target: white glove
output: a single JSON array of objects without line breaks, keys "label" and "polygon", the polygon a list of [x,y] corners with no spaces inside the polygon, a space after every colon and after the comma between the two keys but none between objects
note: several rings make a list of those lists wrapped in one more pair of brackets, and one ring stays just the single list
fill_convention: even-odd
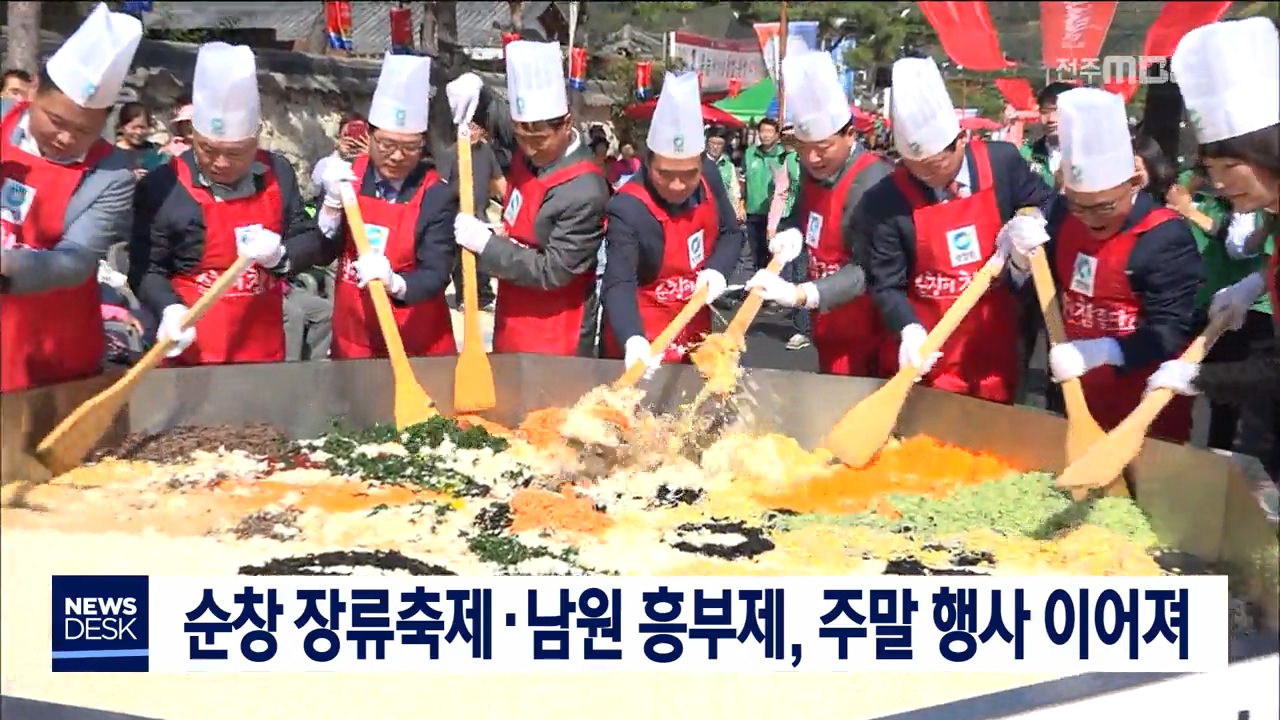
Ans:
[{"label": "white glove", "polygon": [[1003,248],[1008,255],[1013,266],[1020,271],[1029,272],[1030,267],[1029,256],[1049,241],[1046,229],[1046,222],[1040,214],[1016,214],[1002,228],[997,237],[997,248]]},{"label": "white glove", "polygon": [[804,242],[803,234],[797,229],[790,229],[777,234],[769,241],[768,248],[773,258],[779,260],[784,264],[792,262],[800,255]]},{"label": "white glove", "polygon": [[1236,283],[1221,289],[1214,294],[1209,310],[1210,322],[1219,321],[1225,322],[1227,330],[1239,330],[1243,325],[1250,307],[1254,304],[1266,289],[1266,282],[1262,272],[1256,272]]},{"label": "white glove", "polygon": [[633,336],[627,340],[624,346],[624,364],[628,369],[636,363],[643,363],[648,367],[643,377],[646,379],[650,378],[656,369],[661,365],[662,357],[654,354],[647,339],[641,336]]},{"label": "white glove", "polygon": [[455,240],[457,244],[478,255],[482,254],[493,234],[488,225],[472,215],[460,213],[455,218],[454,226]]},{"label": "white glove", "polygon": [[1048,363],[1052,379],[1059,383],[1082,376],[1091,370],[1104,365],[1118,366],[1123,364],[1124,358],[1119,344],[1114,338],[1100,338],[1070,342],[1054,346],[1049,350]]},{"label": "white glove", "polygon": [[184,329],[182,323],[183,319],[188,311],[188,307],[178,304],[166,306],[162,312],[161,317],[157,330],[157,341],[163,341],[167,340],[173,343],[173,347],[166,353],[166,357],[171,358],[176,357],[184,352],[196,340],[196,331],[194,327]]},{"label": "white glove", "polygon": [[910,366],[917,369],[917,381],[932,369],[941,356],[940,352],[933,353],[927,358],[921,358],[920,351],[928,333],[922,325],[913,323],[904,327],[900,334],[900,344],[898,358],[900,368]]},{"label": "white glove", "polygon": [[792,283],[786,281],[766,269],[758,271],[744,286],[748,292],[757,287],[761,298],[782,307],[792,308],[796,306],[797,296],[796,286]]},{"label": "white glove", "polygon": [[446,94],[455,125],[462,126],[472,121],[477,108],[484,82],[474,73],[466,73],[446,85]]},{"label": "white glove", "polygon": [[281,242],[281,237],[276,233],[261,227],[255,227],[246,231],[238,244],[238,252],[241,257],[249,259],[267,269],[273,268],[280,264],[284,255],[284,248]]},{"label": "white glove", "polygon": [[326,162],[325,171],[322,177],[322,185],[325,192],[323,206],[335,210],[342,210],[343,206],[341,192],[342,183],[354,183],[357,179],[354,174],[352,164],[335,157]]},{"label": "white glove", "polygon": [[710,305],[724,293],[727,287],[727,282],[723,275],[718,271],[709,269],[700,271],[696,277],[696,281],[695,290],[705,285],[708,289],[706,304]]},{"label": "white glove", "polygon": [[403,297],[406,287],[405,279],[399,274],[393,272],[389,261],[381,252],[367,252],[359,257],[352,265],[356,273],[358,287],[363,289],[371,282],[376,280],[382,282],[388,294],[398,299]]},{"label": "white glove", "polygon": [[1147,393],[1159,388],[1166,388],[1180,395],[1191,396],[1199,395],[1199,391],[1195,386],[1194,382],[1198,375],[1200,367],[1199,363],[1192,363],[1176,359],[1162,363],[1156,371],[1147,379]]}]

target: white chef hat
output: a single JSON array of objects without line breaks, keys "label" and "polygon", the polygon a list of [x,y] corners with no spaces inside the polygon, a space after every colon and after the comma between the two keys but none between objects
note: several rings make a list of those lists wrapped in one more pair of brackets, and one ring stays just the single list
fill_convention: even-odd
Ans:
[{"label": "white chef hat", "polygon": [[1171,60],[1171,68],[1195,126],[1198,141],[1203,144],[1236,137],[1280,123],[1280,37],[1273,22],[1264,16],[1249,19],[1214,23],[1191,30],[1181,40]]},{"label": "white chef hat", "polygon": [[250,139],[258,134],[261,122],[260,101],[255,57],[250,47],[217,42],[202,45],[198,51],[193,83],[193,131],[201,135],[216,140],[236,141]]},{"label": "white chef hat", "polygon": [[938,67],[932,58],[904,58],[895,62],[892,68],[893,101],[891,109],[895,145],[900,155],[907,159],[918,160],[933,156],[945,150],[960,135],[961,129],[950,95]]},{"label": "white chef hat", "polygon": [[101,109],[112,107],[117,100],[143,33],[141,22],[137,18],[121,13],[110,12],[106,4],[99,4],[79,27],[47,61],[45,71],[60,91],[82,108]]},{"label": "white chef hat", "polygon": [[423,133],[428,129],[428,116],[431,61],[429,57],[392,54],[388,53],[384,57],[378,82],[372,100],[368,118],[369,125],[392,132]]},{"label": "white chef hat", "polygon": [[678,75],[668,72],[665,76],[661,92],[655,107],[647,138],[647,148],[660,156],[679,159],[695,157],[702,153],[705,148],[701,103],[700,84],[696,73],[691,72]]},{"label": "white chef hat", "polygon": [[1079,192],[1096,192],[1116,187],[1130,180],[1135,175],[1135,163],[1124,100],[1120,95],[1097,88],[1085,87],[1070,90],[1058,96],[1059,133],[1064,183],[1066,187]]},{"label": "white chef hat", "polygon": [[559,118],[568,114],[568,106],[563,61],[559,44],[518,40],[505,46],[508,93],[512,119],[517,122],[535,122]]},{"label": "white chef hat", "polygon": [[828,53],[812,51],[793,54],[789,52],[782,62],[782,76],[786,94],[787,114],[795,126],[796,138],[803,142],[817,142],[833,136],[850,122],[852,113],[838,77],[834,61]]}]

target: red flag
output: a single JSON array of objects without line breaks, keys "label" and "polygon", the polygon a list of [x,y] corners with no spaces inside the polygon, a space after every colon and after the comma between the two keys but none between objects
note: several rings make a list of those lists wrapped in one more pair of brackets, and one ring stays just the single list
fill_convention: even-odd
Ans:
[{"label": "red flag", "polygon": [[1001,70],[1012,65],[1005,59],[985,1],[969,2],[917,2],[926,18],[938,35],[943,47],[952,62],[966,69],[985,71]]},{"label": "red flag", "polygon": [[1164,4],[1158,16],[1148,31],[1144,44],[1143,55],[1139,60],[1138,77],[1108,78],[1105,87],[1109,91],[1122,95],[1126,100],[1130,99],[1138,88],[1139,80],[1147,65],[1164,62],[1173,54],[1182,38],[1191,30],[1220,20],[1232,2],[1203,2],[1171,1]]},{"label": "red flag", "polygon": [[1102,47],[1116,11],[1118,2],[1040,2],[1040,26],[1043,44],[1043,63],[1048,68],[1059,68],[1070,71],[1071,75],[1079,75],[1082,63],[1097,67]]},{"label": "red flag", "polygon": [[1037,105],[1034,92],[1029,81],[1023,78],[1000,77],[995,79],[995,85],[1009,104],[1016,110],[1037,110]]},{"label": "red flag", "polygon": [[390,36],[392,48],[399,50],[407,50],[413,47],[413,22],[411,9],[403,7],[390,8],[389,14]]},{"label": "red flag", "polygon": [[735,97],[740,94],[742,87],[742,79],[738,77],[731,77],[728,82],[727,92],[730,97]]}]

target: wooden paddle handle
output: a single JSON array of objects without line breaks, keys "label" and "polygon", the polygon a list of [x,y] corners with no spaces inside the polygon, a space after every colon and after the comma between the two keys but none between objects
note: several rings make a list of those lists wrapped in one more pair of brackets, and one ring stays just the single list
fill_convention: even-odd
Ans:
[{"label": "wooden paddle handle", "polygon": [[[763,304],[763,296],[758,288],[752,288],[728,326],[725,331],[725,336],[731,338],[735,343],[740,344],[744,342],[746,333]],[[774,274],[780,273],[784,264],[775,256],[768,265],[766,270]]]},{"label": "wooden paddle handle", "polygon": [[968,286],[946,311],[936,325],[928,333],[920,349],[920,358],[925,359],[937,352],[946,342],[977,303],[1003,268],[1007,258],[997,251],[972,278]]},{"label": "wooden paddle handle", "polygon": [[[1068,342],[1057,298],[1056,284],[1043,247],[1035,250],[1030,257],[1033,282],[1039,300],[1046,326],[1050,347]],[[1079,377],[1060,383],[1068,421],[1091,416]]]},{"label": "wooden paddle handle", "polygon": [[[1173,390],[1166,388],[1156,388],[1145,395],[1138,405],[1122,423],[1126,425],[1138,425],[1144,428],[1144,435],[1167,405],[1177,395]],[[1192,343],[1178,359],[1188,363],[1201,363],[1218,338],[1226,329],[1222,322],[1211,323]]]},{"label": "wooden paddle handle", "polygon": [[[199,320],[254,263],[251,259],[240,257],[218,277],[215,281],[188,310],[181,321],[184,330],[193,327]],[[143,374],[163,361],[167,353],[173,348],[174,342],[167,338],[158,340],[126,373],[116,384],[119,388],[128,388]]]},{"label": "wooden paddle handle", "polygon": [[[657,337],[650,344],[651,352],[655,354],[661,354],[687,326],[697,314],[705,306],[709,288],[704,284],[694,294],[677,315]],[[647,364],[642,361],[637,361],[628,367],[622,376],[615,383],[615,387],[627,387],[634,386],[644,375],[648,368]]]},{"label": "wooden paddle handle", "polygon": [[[370,295],[393,369],[393,374],[397,374],[405,370],[411,371],[390,301],[382,281],[374,280],[367,285]],[[372,250],[354,189],[348,181],[341,184],[340,192],[349,230],[358,254],[362,256]]]},{"label": "wooden paddle handle", "polygon": [[[483,346],[483,336],[479,311],[478,274],[475,254],[468,249],[462,248],[463,307],[464,323],[463,348],[478,348]],[[457,136],[457,173],[459,189],[459,203],[460,213],[467,215],[474,215],[474,186],[472,153],[469,126],[464,124],[459,126]]]}]

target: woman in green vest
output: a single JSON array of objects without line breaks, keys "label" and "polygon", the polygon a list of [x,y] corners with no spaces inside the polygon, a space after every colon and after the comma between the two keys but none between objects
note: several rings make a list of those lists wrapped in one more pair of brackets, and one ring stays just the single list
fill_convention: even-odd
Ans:
[{"label": "woman in green vest", "polygon": [[[1267,219],[1264,212],[1232,213],[1230,201],[1207,192],[1199,195],[1198,202],[1186,188],[1176,185],[1170,192],[1170,206],[1187,217],[1202,254],[1203,280],[1197,296],[1197,310],[1206,314],[1215,293],[1266,267],[1269,256],[1275,252],[1275,236],[1269,236],[1259,252],[1245,243]],[[1270,352],[1275,340],[1272,319],[1273,310],[1268,293],[1263,293],[1250,309],[1241,330],[1224,334],[1209,353],[1207,362],[1234,362],[1243,360],[1254,353]],[[1241,415],[1239,406],[1211,402],[1208,447],[1230,450],[1234,444]],[[1265,419],[1275,427],[1280,427],[1280,406],[1264,409]]]}]

